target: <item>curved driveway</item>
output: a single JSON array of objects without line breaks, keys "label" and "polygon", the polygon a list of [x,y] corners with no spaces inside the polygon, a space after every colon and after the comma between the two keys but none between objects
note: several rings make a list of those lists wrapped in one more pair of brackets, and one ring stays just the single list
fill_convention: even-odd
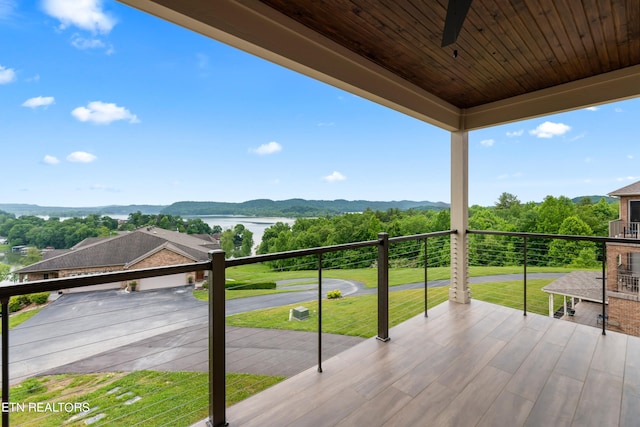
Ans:
[{"label": "curved driveway", "polygon": [[[193,298],[190,287],[183,287],[128,293],[115,290],[65,294],[41,310],[39,314],[10,331],[10,364],[11,382],[15,383],[34,375],[55,372],[90,372],[107,368],[148,369],[175,366],[171,360],[183,359],[180,369],[201,366],[208,356],[206,349],[208,314],[207,303]],[[300,350],[300,343],[314,351],[317,334],[283,331],[277,332],[277,338],[267,339],[263,329],[263,335],[252,333],[236,341],[229,356],[233,360],[249,360],[258,353],[279,355],[273,360],[280,360],[285,352]],[[317,284],[308,283],[314,279],[304,279],[299,286],[290,281],[278,284],[283,288],[298,291],[229,300],[225,303],[227,315],[258,309],[313,301],[318,299]],[[323,279],[323,294],[332,289],[340,289],[344,295],[359,295],[377,293],[375,288],[366,289],[361,283],[337,279]],[[471,283],[497,282],[523,279],[521,274],[470,278]],[[346,345],[352,345],[360,339],[345,337],[332,342],[336,351]],[[423,282],[390,287],[391,291],[422,288]],[[528,278],[557,278],[563,274],[533,273]],[[449,280],[428,282],[429,287],[448,286]],[[244,334],[234,329],[228,331],[230,337]],[[313,364],[314,357],[304,357]],[[249,331],[256,331],[249,328],[238,328]]]}]

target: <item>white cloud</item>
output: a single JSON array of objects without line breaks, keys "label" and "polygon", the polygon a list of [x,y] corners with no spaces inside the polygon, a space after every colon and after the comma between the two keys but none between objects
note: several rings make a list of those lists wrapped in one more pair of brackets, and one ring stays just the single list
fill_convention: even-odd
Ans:
[{"label": "white cloud", "polygon": [[495,141],[492,139],[481,140],[480,144],[485,147],[490,147],[494,145]]},{"label": "white cloud", "polygon": [[585,108],[586,110],[591,111],[598,111],[599,109],[600,108],[596,106],[593,106]]},{"label": "white cloud", "polygon": [[59,20],[61,29],[73,26],[95,33],[105,34],[109,33],[116,23],[115,18],[106,13],[102,7],[102,0],[43,0],[43,8],[45,13]]},{"label": "white cloud", "polygon": [[22,103],[22,106],[34,109],[38,107],[46,107],[55,103],[54,97],[45,97],[40,96],[31,98]]},{"label": "white cloud", "polygon": [[534,129],[528,132],[532,135],[534,135],[540,138],[551,138],[555,136],[559,136],[564,134],[569,131],[571,127],[562,123],[555,123],[546,121]]},{"label": "white cloud", "polygon": [[329,175],[322,178],[324,181],[331,182],[335,182],[342,181],[346,180],[346,177],[338,171],[334,171],[333,173]]},{"label": "white cloud", "polygon": [[97,39],[88,39],[84,38],[77,34],[75,34],[72,38],[71,44],[75,47],[82,50],[89,49],[104,48],[105,46],[104,41]]},{"label": "white cloud", "polygon": [[618,107],[619,108],[615,108],[614,110],[616,113],[620,113],[623,112],[623,109]]},{"label": "white cloud", "polygon": [[71,113],[76,119],[82,122],[91,122],[97,124],[108,124],[114,121],[122,120],[126,120],[130,123],[139,123],[140,121],[135,114],[133,114],[127,109],[123,107],[120,107],[113,103],[106,103],[99,101],[95,101],[88,103],[87,107],[76,107]]},{"label": "white cloud", "polygon": [[50,165],[55,165],[59,163],[60,161],[57,157],[53,156],[46,154],[48,155],[45,155],[42,161],[44,163]]},{"label": "white cloud", "polygon": [[639,179],[640,177],[630,176],[626,176],[628,177],[621,177],[617,178],[617,181],[635,181]]},{"label": "white cloud", "polygon": [[633,159],[634,157],[634,156],[630,154],[626,156],[628,159]]},{"label": "white cloud", "polygon": [[37,74],[32,77],[24,79],[28,82],[38,82],[40,80],[40,76],[41,75]]},{"label": "white cloud", "polygon": [[258,148],[252,148],[248,150],[251,152],[260,155],[267,155],[276,153],[282,150],[282,145],[274,141],[265,144],[261,144]]},{"label": "white cloud", "polygon": [[507,137],[518,137],[523,135],[524,131],[525,130],[517,130],[519,131],[506,132]]},{"label": "white cloud", "polygon": [[16,79],[16,74],[14,69],[3,67],[5,66],[0,66],[0,84],[6,84],[14,82]]},{"label": "white cloud", "polygon": [[74,34],[71,39],[71,45],[80,50],[95,49],[104,49],[106,54],[110,55],[115,52],[112,44],[108,44],[101,40],[96,38],[84,38],[78,34]]},{"label": "white cloud", "polygon": [[316,125],[319,127],[330,127],[335,125],[335,123],[333,122],[321,122]]},{"label": "white cloud", "polygon": [[68,155],[66,159],[70,162],[79,163],[90,163],[96,160],[97,160],[97,156],[93,155],[93,154],[81,151],[77,151]]}]

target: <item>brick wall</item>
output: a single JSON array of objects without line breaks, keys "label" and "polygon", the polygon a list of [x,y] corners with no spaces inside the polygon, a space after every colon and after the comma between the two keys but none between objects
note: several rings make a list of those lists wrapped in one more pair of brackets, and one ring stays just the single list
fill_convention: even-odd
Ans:
[{"label": "brick wall", "polygon": [[192,263],[195,261],[182,255],[176,253],[167,249],[162,249],[154,254],[129,267],[129,269],[138,269],[172,265]]},{"label": "brick wall", "polygon": [[640,336],[640,302],[631,296],[628,296],[632,298],[620,298],[609,295],[608,302],[608,308],[609,324],[613,326],[617,325],[623,333],[635,336]]}]

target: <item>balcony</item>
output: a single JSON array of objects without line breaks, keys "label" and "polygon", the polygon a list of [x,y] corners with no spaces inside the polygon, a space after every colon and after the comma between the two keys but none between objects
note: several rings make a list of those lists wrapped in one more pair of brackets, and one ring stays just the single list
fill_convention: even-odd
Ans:
[{"label": "balcony", "polygon": [[[452,231],[391,238],[382,233],[378,240],[237,259],[225,260],[223,252],[212,252],[210,262],[26,283],[0,288],[2,307],[2,402],[32,403],[22,388],[26,384],[34,391],[55,381],[64,391],[53,400],[72,401],[85,387],[90,410],[73,416],[45,412],[13,423],[23,425],[80,425],[91,419],[93,425],[205,425],[207,415],[214,425],[408,425],[572,425],[634,425],[639,416],[640,339],[609,330],[610,321],[598,323],[597,328],[547,317],[548,304],[539,287],[571,270],[560,267],[558,272],[536,272],[535,268],[548,262],[541,240],[588,241],[604,245],[606,238],[469,231],[464,234],[469,241],[469,270],[509,259],[500,279],[470,275],[471,301],[468,305],[450,302],[450,235],[459,233]],[[309,331],[283,331],[277,326],[243,325],[235,301],[225,298],[224,285],[235,267],[294,259],[303,259],[308,264],[304,272],[292,271],[282,292],[268,295],[270,307],[282,305],[292,295],[311,309],[311,323],[297,323]],[[82,293],[67,294],[21,327],[9,331],[8,296],[189,272],[209,270],[208,303],[190,298],[190,289],[180,288],[167,299],[148,299],[153,293],[104,293],[101,300]],[[347,267],[362,263],[363,256],[375,278],[376,287],[343,286],[344,291],[358,296],[338,303],[324,298],[330,286],[341,286],[329,265]],[[367,310],[346,311],[356,297],[367,302]],[[251,374],[251,385],[238,390],[239,375]],[[93,373],[103,373],[104,386],[91,384]],[[408,272],[419,273],[421,279],[405,284]],[[20,415],[3,411],[3,425]],[[337,310],[342,335],[333,334]],[[109,327],[94,328],[94,321],[108,322]],[[612,314],[600,303],[603,320]]]},{"label": "balcony", "polygon": [[638,232],[640,228],[640,222],[625,222],[619,219],[618,220],[610,221],[609,224],[609,237],[619,238],[634,239],[638,239],[639,235]]},{"label": "balcony", "polygon": [[228,421],[231,426],[331,425],[342,426],[411,426],[422,425],[445,426],[559,426],[563,425],[596,426],[635,426],[640,416],[640,408],[637,404],[640,368],[640,339],[612,332],[603,337],[599,329],[533,314],[523,316],[521,311],[474,300],[470,304],[444,303],[429,311],[429,317],[419,315],[390,330],[391,340],[387,343],[370,339],[324,362],[321,375],[313,368],[229,408]]}]

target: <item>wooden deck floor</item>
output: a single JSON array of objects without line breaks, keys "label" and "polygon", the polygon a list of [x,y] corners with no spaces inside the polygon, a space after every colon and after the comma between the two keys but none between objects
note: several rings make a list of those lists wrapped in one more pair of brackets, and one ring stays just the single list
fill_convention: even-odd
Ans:
[{"label": "wooden deck floor", "polygon": [[524,317],[520,311],[474,300],[469,304],[444,303],[431,310],[428,318],[418,316],[392,329],[390,342],[384,343],[373,339],[365,341],[323,363],[323,374],[312,368],[227,409],[229,426],[564,426],[638,426],[640,421],[640,339],[612,332],[603,337],[600,329],[532,314]]}]

